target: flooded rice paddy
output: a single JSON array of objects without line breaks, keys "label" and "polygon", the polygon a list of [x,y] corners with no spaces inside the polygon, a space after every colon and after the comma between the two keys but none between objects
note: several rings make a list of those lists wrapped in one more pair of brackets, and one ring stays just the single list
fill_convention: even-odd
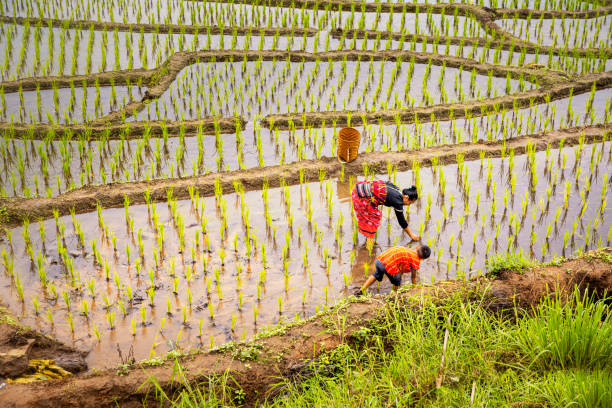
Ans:
[{"label": "flooded rice paddy", "polygon": [[[117,344],[124,350],[134,347],[135,357],[141,359],[179,347],[187,349],[200,345],[208,346],[247,337],[280,320],[309,316],[360,286],[374,262],[354,224],[350,199],[351,186],[356,180],[330,178],[321,182],[244,192],[237,183],[234,191],[218,191],[216,197],[199,198],[196,193],[191,200],[154,203],[57,218],[12,229],[1,245],[2,260],[1,289],[3,298],[25,323],[82,348],[93,347],[88,359],[92,368],[118,363]],[[612,171],[610,142],[492,159],[461,161],[457,164],[373,176],[393,180],[402,187],[415,183],[420,187],[420,201],[408,210],[409,225],[433,248],[432,257],[422,263],[420,282],[426,284],[441,280],[475,276],[486,272],[486,256],[505,251],[520,251],[543,262],[610,243],[612,229],[605,219],[610,210],[610,175]],[[396,244],[411,245],[392,214],[385,210],[374,254]],[[384,281],[376,291],[389,291],[388,282]]]}]

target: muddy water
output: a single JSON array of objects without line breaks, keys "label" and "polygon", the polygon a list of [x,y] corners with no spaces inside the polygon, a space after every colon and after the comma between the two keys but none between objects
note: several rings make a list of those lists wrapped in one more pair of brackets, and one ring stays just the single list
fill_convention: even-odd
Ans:
[{"label": "muddy water", "polygon": [[174,120],[180,118],[189,119],[216,114],[227,117],[235,112],[250,120],[256,115],[279,113],[337,110],[369,110],[402,108],[433,105],[503,95],[533,88],[534,84],[496,77],[491,77],[490,91],[487,75],[470,76],[470,72],[421,64],[374,61],[354,62],[326,62],[286,63],[282,61],[266,61],[241,63],[206,63],[190,65],[180,73],[170,89],[137,116],[138,120],[166,118]]},{"label": "muddy water", "polygon": [[[362,236],[354,240],[350,198],[351,181],[332,179],[300,186],[269,189],[266,197],[260,190],[239,194],[228,191],[217,201],[214,197],[130,207],[128,213],[134,229],[130,232],[123,209],[101,210],[104,228],[100,227],[96,213],[76,215],[77,229],[70,216],[28,226],[34,262],[29,261],[22,227],[10,230],[11,245],[4,241],[0,250],[5,258],[0,276],[0,292],[6,304],[26,323],[92,352],[88,357],[92,368],[118,363],[117,344],[125,354],[132,345],[138,360],[178,347],[185,349],[249,337],[269,325],[296,316],[308,316],[358,287],[365,280],[364,262],[371,264]],[[409,223],[433,249],[431,259],[423,262],[420,283],[484,273],[487,256],[507,251],[520,251],[541,261],[610,243],[611,227],[605,220],[612,212],[609,184],[612,171],[610,143],[536,153],[533,164],[528,156],[500,159],[469,162],[442,167],[390,175],[402,187],[416,182],[422,199],[409,210]],[[395,244],[411,245],[390,212],[385,208],[375,254]],[[39,257],[49,283],[45,294],[38,272]],[[385,281],[373,291],[388,292],[390,283]],[[141,267],[135,267],[141,241],[143,252]],[[20,302],[16,281],[22,286],[25,302]],[[71,334],[67,314],[72,314],[75,335]],[[184,230],[184,245],[181,251],[178,230]],[[154,285],[154,308],[147,292]],[[89,319],[82,316],[83,302],[87,304]],[[37,301],[40,315],[34,313],[33,298]],[[9,278],[8,263],[17,277]],[[75,229],[83,232],[83,246]],[[95,298],[91,295],[88,284],[93,283]],[[69,297],[70,313],[62,293]],[[221,228],[225,212],[227,228]],[[257,311],[257,325],[254,324],[254,307]],[[99,263],[95,262],[94,241]],[[567,188],[568,203],[563,204]]]},{"label": "muddy water", "polygon": [[[0,175],[0,191],[7,196],[47,195],[47,189],[53,194],[84,185],[111,182],[182,176],[218,171],[264,166],[335,155],[334,127],[291,131],[271,132],[267,129],[260,129],[256,123],[249,122],[238,138],[235,134],[221,135],[218,142],[214,136],[169,137],[166,143],[161,139],[95,142],[61,141],[46,142],[36,141],[14,141],[7,138],[0,140],[4,168]],[[568,98],[530,108],[469,120],[464,119],[414,125],[369,125],[367,129],[358,127],[363,134],[360,152],[384,150],[392,151],[474,140],[496,140],[565,127],[607,122],[606,115],[612,103],[612,90],[607,89],[595,92],[592,104],[588,107],[589,93],[574,96],[570,103]],[[261,134],[261,150],[257,143],[257,132]],[[23,179],[20,172],[19,162],[23,163]],[[68,172],[64,168],[64,162],[68,163]],[[568,116],[568,105],[572,112]],[[222,157],[217,153],[222,150]]]},{"label": "muddy water", "polygon": [[529,20],[517,19],[515,23],[513,19],[501,20],[498,22],[501,27],[516,36],[529,41],[545,45],[552,45],[562,47],[588,47],[603,48],[612,46],[612,37],[611,30],[612,16],[606,16],[590,19],[555,19]]},{"label": "muddy water", "polygon": [[4,122],[17,123],[81,123],[93,120],[121,108],[134,100],[141,100],[146,88],[131,86],[105,87],[87,87],[63,88],[55,90],[25,91],[21,93],[9,93],[2,95],[0,102],[2,106],[0,113],[0,120]]}]

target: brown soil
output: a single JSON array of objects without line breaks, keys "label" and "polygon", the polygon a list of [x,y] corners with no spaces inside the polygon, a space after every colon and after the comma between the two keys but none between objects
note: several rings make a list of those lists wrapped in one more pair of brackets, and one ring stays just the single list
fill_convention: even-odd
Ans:
[{"label": "brown soil", "polygon": [[[603,72],[584,75],[571,80],[560,80],[549,84],[537,89],[512,95],[506,95],[489,99],[406,109],[390,110],[380,110],[371,112],[361,111],[339,111],[295,113],[268,115],[262,121],[267,127],[281,129],[304,128],[310,126],[324,126],[322,124],[342,126],[348,125],[350,120],[351,126],[367,123],[413,123],[417,121],[424,123],[436,120],[446,120],[467,117],[476,117],[491,114],[496,114],[505,109],[524,108],[568,97],[571,94],[575,95],[589,91],[594,83],[597,90],[612,87],[612,72]],[[548,74],[554,72],[545,70]]]},{"label": "brown soil", "polygon": [[94,212],[98,201],[105,208],[123,206],[125,195],[129,196],[131,204],[141,204],[145,202],[145,192],[149,193],[153,201],[165,201],[167,197],[167,190],[172,189],[174,198],[184,199],[189,197],[189,189],[194,188],[202,196],[214,195],[216,179],[225,192],[234,190],[234,181],[241,182],[245,190],[260,190],[266,181],[270,187],[278,187],[282,180],[288,185],[299,184],[301,179],[305,182],[318,181],[321,176],[332,177],[340,177],[343,169],[345,177],[363,174],[363,166],[367,165],[371,172],[386,172],[387,165],[396,166],[399,171],[412,168],[413,161],[417,161],[421,167],[431,166],[433,162],[437,161],[443,164],[455,163],[459,154],[466,160],[477,160],[481,153],[486,157],[499,157],[510,153],[523,154],[529,146],[534,146],[536,150],[558,147],[561,142],[565,146],[609,140],[608,133],[612,124],[594,126],[573,128],[518,137],[505,141],[488,142],[484,141],[474,143],[466,142],[459,144],[434,146],[417,150],[394,152],[376,152],[361,154],[355,161],[343,165],[334,157],[326,157],[316,160],[306,160],[289,164],[210,174],[201,176],[122,183],[80,188],[49,198],[12,198],[0,199],[0,207],[5,207],[8,218],[5,226],[17,226],[27,217],[31,220],[49,218],[53,215],[54,208],[62,215],[68,215],[73,207],[77,213]]},{"label": "brown soil", "polygon": [[3,375],[18,376],[28,373],[27,363],[29,359],[35,359],[54,360],[57,365],[72,373],[79,373],[87,370],[87,365],[85,359],[87,352],[75,349],[37,331],[21,325],[5,308],[0,306],[0,352],[5,352],[22,348],[29,348],[23,359],[16,360],[11,362],[10,367],[7,365],[0,368],[0,383]]},{"label": "brown soil", "polygon": [[[457,13],[466,16],[471,16],[479,20],[492,38],[487,39],[455,37],[414,35],[406,37],[420,42],[437,43],[442,44],[483,45],[487,43],[492,49],[500,45],[505,49],[525,50],[529,52],[539,51],[545,53],[551,52],[556,55],[567,55],[567,49],[540,45],[520,39],[505,31],[495,23],[495,19],[518,18],[572,18],[590,18],[604,16],[612,12],[612,7],[604,7],[587,11],[534,10],[528,9],[491,9],[486,7],[470,5],[466,8],[461,5],[451,5],[437,4],[430,7],[421,4],[421,11],[431,10],[432,13],[447,13],[455,10],[454,6],[458,6]],[[32,18],[0,16],[2,22],[22,25],[28,23],[32,25],[41,24],[46,27],[50,24],[54,27],[61,27],[79,29],[87,29],[128,32],[144,32],[200,34],[207,33],[213,34],[260,35],[273,35],[314,36],[318,31],[311,28],[298,28],[280,27],[276,28],[262,27],[211,27],[203,28],[197,25],[155,24],[149,24],[143,23],[137,24],[114,22],[102,22],[90,20],[69,20]],[[386,37],[390,36],[399,39],[403,34],[363,30],[345,30],[351,37],[355,31],[359,39],[367,32],[369,37],[375,38],[378,33]],[[587,55],[612,55],[612,49],[599,50],[601,49],[572,49],[572,55],[589,56]],[[419,8],[414,5],[406,5],[406,12],[416,12]],[[383,9],[399,11],[397,6],[392,5],[381,5]],[[337,36],[341,35],[342,30],[336,29],[331,33]],[[367,5],[365,9],[372,9],[373,5]],[[479,8],[479,12],[474,13],[474,7]]]},{"label": "brown soil", "polygon": [[[145,400],[155,404],[151,384],[142,385],[154,376],[166,393],[178,392],[184,385],[184,380],[194,383],[205,381],[208,377],[229,371],[246,396],[245,406],[250,407],[275,393],[274,386],[283,377],[293,377],[306,360],[313,359],[345,342],[350,342],[353,334],[362,327],[372,324],[384,309],[407,305],[418,306],[418,298],[424,294],[431,298],[443,298],[459,291],[470,291],[485,299],[485,306],[495,312],[506,312],[515,305],[528,311],[549,293],[564,295],[576,285],[583,291],[600,292],[612,290],[612,266],[609,262],[612,250],[608,248],[596,254],[591,253],[581,258],[567,261],[558,266],[543,266],[524,272],[506,272],[494,281],[486,278],[465,282],[445,282],[429,287],[414,287],[400,293],[396,302],[387,302],[384,297],[377,296],[360,301],[346,304],[322,316],[316,316],[301,324],[288,328],[285,333],[238,345],[226,352],[205,352],[180,358],[187,378],[178,380],[173,374],[173,360],[157,367],[136,363],[123,377],[111,370],[74,378],[31,384],[10,384],[0,392],[0,404],[4,407],[55,407],[60,406],[107,407],[119,405],[124,407],[141,406]],[[253,361],[242,362],[232,358],[232,351],[256,347],[261,351]]]},{"label": "brown soil", "polygon": [[183,129],[186,133],[196,132],[199,126],[204,134],[215,134],[215,121],[221,133],[235,133],[237,124],[244,128],[244,120],[240,118],[220,118],[206,117],[199,120],[186,120],[178,122],[172,121],[146,121],[107,125],[103,124],[95,125],[58,125],[36,124],[16,124],[0,123],[0,132],[5,132],[11,137],[17,138],[40,139],[52,138],[54,136],[58,138],[68,135],[75,138],[84,137],[88,140],[109,139],[141,139],[146,132],[153,136],[159,136],[163,134],[165,129],[169,134],[174,136]]},{"label": "brown soil", "polygon": [[[350,11],[353,5],[356,12],[362,10],[387,12],[392,11],[401,13],[405,6],[406,12],[429,12],[436,14],[452,15],[457,10],[458,15],[478,18],[485,15],[497,18],[510,18],[515,15],[519,18],[524,18],[530,15],[534,18],[542,17],[547,18],[557,17],[576,18],[591,18],[606,15],[612,12],[612,7],[609,1],[603,2],[606,6],[586,11],[544,10],[492,8],[478,5],[459,3],[445,3],[429,4],[409,3],[365,2],[350,0],[331,0],[323,3],[316,0],[274,0],[264,2],[274,6],[313,9],[316,5],[320,11],[327,6],[332,10],[339,10]],[[221,0],[218,2],[231,2],[228,0]]]},{"label": "brown soil", "polygon": [[101,86],[120,85],[130,84],[146,86],[148,78],[158,69],[131,69],[129,70],[124,70],[69,76],[48,76],[24,78],[16,80],[1,82],[0,87],[3,87],[5,93],[18,92],[20,88],[24,91],[32,91],[38,89],[43,90],[56,88],[67,88],[74,84],[75,87],[90,86],[94,86],[96,83]]}]

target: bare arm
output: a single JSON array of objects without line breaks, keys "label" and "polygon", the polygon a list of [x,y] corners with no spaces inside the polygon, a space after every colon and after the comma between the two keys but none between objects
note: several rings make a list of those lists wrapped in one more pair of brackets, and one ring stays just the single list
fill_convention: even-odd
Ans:
[{"label": "bare arm", "polygon": [[361,292],[365,292],[367,288],[373,284],[376,280],[376,278],[372,275],[370,275],[364,284],[361,288]]},{"label": "bare arm", "polygon": [[412,232],[408,226],[407,225],[405,229],[404,227],[404,231],[410,236],[412,240],[417,241],[421,240],[419,239],[421,238],[417,235],[412,233]]}]

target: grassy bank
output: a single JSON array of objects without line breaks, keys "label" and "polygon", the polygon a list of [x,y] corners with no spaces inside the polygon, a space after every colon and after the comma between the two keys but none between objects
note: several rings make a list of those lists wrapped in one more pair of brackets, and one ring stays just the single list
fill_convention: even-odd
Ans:
[{"label": "grassy bank", "polygon": [[[504,406],[611,407],[612,402],[612,322],[609,315],[610,307],[604,300],[586,297],[575,291],[566,302],[553,298],[546,299],[533,313],[498,316],[486,311],[484,298],[474,298],[470,292],[459,292],[444,301],[417,298],[413,307],[391,308],[372,327],[361,330],[352,342],[341,346],[315,362],[305,365],[301,372],[290,378],[280,379],[276,391],[263,405],[271,407],[338,407],[357,406],[380,407],[403,406]],[[159,399],[178,407],[240,406],[242,391],[232,383],[231,373],[198,387],[191,387],[172,398],[159,391]]]}]

